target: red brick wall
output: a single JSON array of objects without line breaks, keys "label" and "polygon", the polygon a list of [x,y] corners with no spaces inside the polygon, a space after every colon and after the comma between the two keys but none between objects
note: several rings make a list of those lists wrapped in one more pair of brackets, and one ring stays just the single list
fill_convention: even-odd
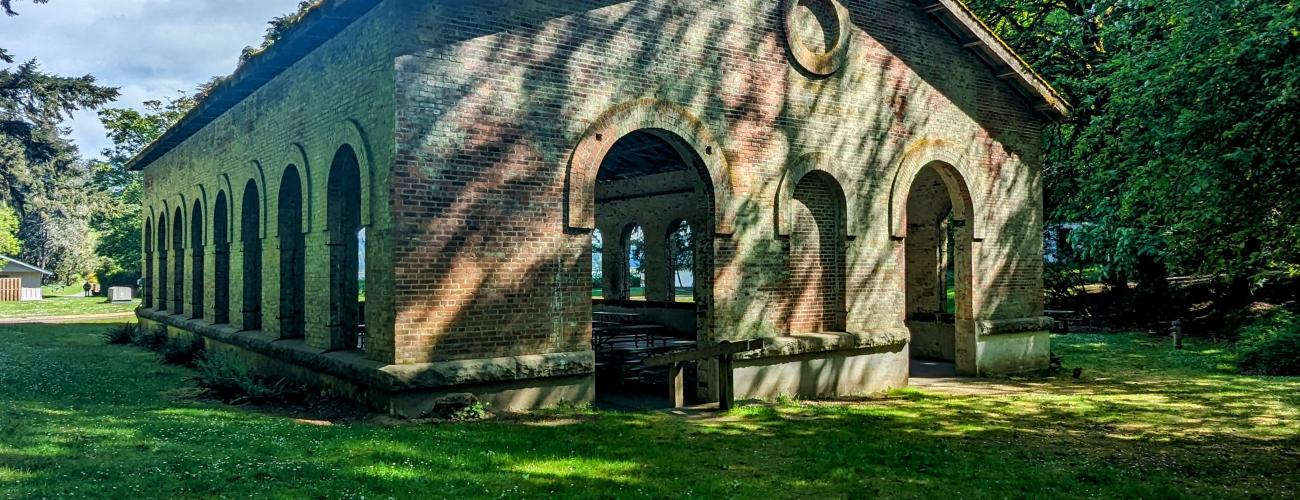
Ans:
[{"label": "red brick wall", "polygon": [[785,285],[788,313],[786,329],[790,333],[836,331],[844,330],[844,269],[841,196],[823,175],[814,174],[803,177],[796,187],[791,212],[793,227],[790,236],[789,279]]}]

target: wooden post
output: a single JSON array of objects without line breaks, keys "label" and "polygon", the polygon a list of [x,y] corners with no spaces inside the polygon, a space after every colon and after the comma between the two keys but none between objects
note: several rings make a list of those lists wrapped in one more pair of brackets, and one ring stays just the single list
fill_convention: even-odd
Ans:
[{"label": "wooden post", "polygon": [[1181,320],[1174,320],[1172,323],[1172,333],[1175,349],[1183,349],[1183,328]]},{"label": "wooden post", "polygon": [[669,365],[668,377],[669,379],[669,400],[672,408],[682,408],[684,405],[684,388],[683,363],[675,362]]},{"label": "wooden post", "polygon": [[723,411],[730,410],[734,404],[734,379],[732,357],[732,353],[727,353],[719,356],[718,360],[719,380],[719,408]]}]

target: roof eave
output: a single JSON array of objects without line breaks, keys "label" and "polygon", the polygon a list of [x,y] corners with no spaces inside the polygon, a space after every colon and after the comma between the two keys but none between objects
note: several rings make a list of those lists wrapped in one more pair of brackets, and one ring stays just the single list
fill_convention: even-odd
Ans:
[{"label": "roof eave", "polygon": [[972,50],[976,55],[993,69],[997,78],[1003,81],[1032,103],[1033,109],[1052,120],[1062,120],[1070,115],[1071,107],[1067,100],[1037,73],[967,7],[958,0],[916,0],[924,10],[955,36],[963,47]]},{"label": "roof eave", "polygon": [[235,72],[217,85],[179,120],[156,139],[127,162],[127,169],[134,171],[142,170],[222,115],[336,35],[383,0],[325,0],[311,10],[277,42],[240,65]]}]

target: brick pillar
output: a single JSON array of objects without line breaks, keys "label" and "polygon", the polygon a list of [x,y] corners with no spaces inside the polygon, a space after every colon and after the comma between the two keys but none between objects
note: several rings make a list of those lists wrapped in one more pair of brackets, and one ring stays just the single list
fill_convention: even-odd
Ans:
[{"label": "brick pillar", "polygon": [[366,358],[383,363],[393,363],[395,359],[395,309],[393,301],[394,279],[392,249],[392,230],[373,226],[366,229],[366,301],[364,314],[366,327],[365,348]]},{"label": "brick pillar", "polygon": [[627,249],[622,240],[621,228],[615,226],[601,229],[604,240],[604,249],[602,263],[605,287],[603,298],[621,300],[628,298],[628,274]]},{"label": "brick pillar", "polygon": [[667,240],[664,227],[657,224],[648,224],[642,228],[645,233],[645,279],[646,301],[673,301],[673,287],[671,281],[671,267],[669,263]]},{"label": "brick pillar", "polygon": [[341,330],[331,325],[330,300],[330,258],[329,235],[327,231],[323,230],[306,234],[304,238],[305,244],[305,301],[304,306],[306,343],[313,348],[330,350],[341,348]]}]

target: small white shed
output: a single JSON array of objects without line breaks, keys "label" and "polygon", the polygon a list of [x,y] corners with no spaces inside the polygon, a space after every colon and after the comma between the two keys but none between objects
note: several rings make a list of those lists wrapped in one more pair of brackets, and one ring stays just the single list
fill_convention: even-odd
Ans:
[{"label": "small white shed", "polygon": [[42,284],[44,277],[52,275],[50,272],[5,256],[0,256],[0,301],[21,301],[42,300]]}]

